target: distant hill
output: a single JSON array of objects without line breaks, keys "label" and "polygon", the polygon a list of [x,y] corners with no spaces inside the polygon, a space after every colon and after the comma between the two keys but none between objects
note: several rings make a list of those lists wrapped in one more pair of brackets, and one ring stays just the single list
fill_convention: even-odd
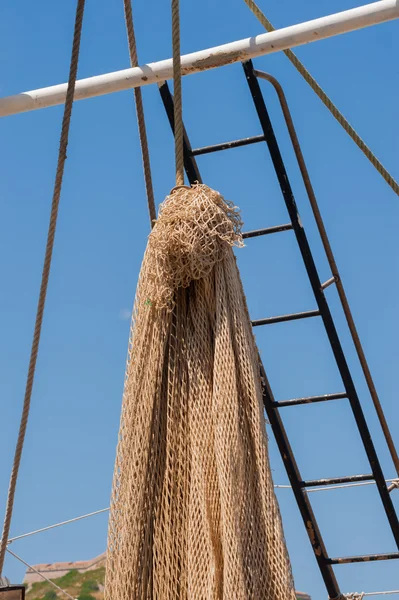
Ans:
[{"label": "distant hill", "polygon": [[[104,600],[105,558],[96,563],[97,568],[81,572],[75,568],[71,570],[61,577],[51,579],[54,583],[67,592],[73,598],[77,600]],[[35,581],[28,586],[25,600],[56,600],[61,599],[65,600],[66,595],[59,591],[46,581]],[[296,592],[297,596],[297,600],[311,600],[309,596],[302,592]]]},{"label": "distant hill", "polygon": [[[75,599],[80,600],[103,600],[104,596],[103,592],[104,586],[105,570],[105,566],[100,566],[99,568],[82,573],[76,570],[72,570],[61,577],[52,579],[54,583],[67,592]],[[26,594],[26,600],[51,600],[66,599],[66,595],[59,591],[46,581],[34,582],[29,588]]]}]

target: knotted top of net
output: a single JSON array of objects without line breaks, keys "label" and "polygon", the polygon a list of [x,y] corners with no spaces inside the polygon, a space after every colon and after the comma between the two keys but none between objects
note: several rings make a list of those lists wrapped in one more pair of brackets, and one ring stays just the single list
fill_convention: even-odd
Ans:
[{"label": "knotted top of net", "polygon": [[161,204],[158,218],[150,235],[146,255],[147,268],[146,289],[146,302],[157,308],[172,308],[175,289],[182,287],[188,287],[191,281],[200,279],[208,275],[215,264],[223,259],[229,247],[243,247],[241,231],[242,222],[237,207],[225,199],[216,191],[203,184],[197,184],[190,188],[178,186]]}]

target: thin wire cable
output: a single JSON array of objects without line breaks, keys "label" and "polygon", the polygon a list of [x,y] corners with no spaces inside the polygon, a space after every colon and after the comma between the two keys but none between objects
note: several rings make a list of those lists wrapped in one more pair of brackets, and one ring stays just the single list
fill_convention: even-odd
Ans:
[{"label": "thin wire cable", "polygon": [[[102,513],[109,511],[109,507],[102,509],[76,517],[71,519],[48,526],[8,539],[9,544],[17,540],[43,532],[55,528],[71,523]],[[357,487],[371,485],[375,485],[375,481],[369,481],[367,482],[362,482],[343,484],[329,486],[317,487],[306,490],[309,493],[339,489]],[[277,484],[273,486],[276,489],[292,489],[291,485]],[[389,483],[397,481],[396,479],[386,479],[385,481]]]},{"label": "thin wire cable", "polygon": [[[156,211],[150,160],[146,127],[141,87],[136,87],[134,91],[137,118],[142,158],[147,200],[151,226],[152,227],[156,218]],[[131,67],[138,67],[138,57],[132,10],[132,5],[131,0],[124,0],[124,8]]]},{"label": "thin wire cable", "polygon": [[[316,487],[305,490],[309,493],[332,490],[358,487],[370,485],[374,485],[377,483],[374,481],[370,481],[366,482],[362,482],[342,484],[332,485],[330,486]],[[278,484],[274,486],[277,489],[290,489],[293,487],[289,485],[284,485]],[[397,481],[394,479],[385,479],[386,483]]]},{"label": "thin wire cable", "polygon": [[[291,49],[282,50],[288,58],[326,107],[355,143],[396,194],[399,196],[399,185],[370,149],[327,95],[303,64],[297,57]],[[276,31],[274,27],[261,10],[253,0],[244,0],[244,1],[256,17],[268,32]]]},{"label": "thin wire cable", "polygon": [[14,537],[8,540],[8,544],[20,539],[28,537],[36,534],[42,532],[52,529],[84,519],[93,516],[109,511],[109,507],[102,509],[89,513],[80,516],[61,522],[48,526]]},{"label": "thin wire cable", "polygon": [[71,600],[77,600],[71,596],[71,595],[56,584],[45,576],[39,571],[34,567],[25,561],[8,548],[7,547],[7,552],[10,554],[26,566],[37,574],[44,580],[46,581],[59,591],[65,595]]},{"label": "thin wire cable", "polygon": [[363,600],[363,598],[367,597],[385,595],[399,594],[399,590],[391,590],[389,591],[364,592],[362,592],[358,593],[358,592],[343,594],[336,600]]},{"label": "thin wire cable", "polygon": [[399,590],[393,590],[389,591],[369,592],[363,593],[363,597],[377,596],[382,595],[386,595],[399,594]]},{"label": "thin wire cable", "polygon": [[73,103],[75,85],[77,74],[85,0],[78,0],[77,4],[69,75],[67,92],[63,117],[57,166],[50,217],[45,256],[36,315],[36,319],[31,350],[22,414],[9,486],[4,523],[2,536],[0,544],[0,577],[2,572],[12,516],[15,492],[28,419],[42,327],[43,317],[52,258],[60,197],[64,171]]},{"label": "thin wire cable", "polygon": [[176,186],[184,185],[184,164],[183,141],[184,130],[183,129],[182,104],[182,85],[181,66],[180,43],[180,27],[179,0],[172,0],[171,4],[172,12],[172,34],[173,56],[173,70],[174,92],[174,124],[175,146],[176,183]]},{"label": "thin wire cable", "polygon": [[[328,236],[321,214],[302,151],[285,94],[281,85],[271,74],[256,70],[254,72],[256,76],[271,83],[277,93],[290,137],[316,223],[334,280],[336,284],[337,290],[345,316],[364,376],[385,438],[396,472],[399,478],[399,458],[392,435],[389,428],[371,373],[360,339],[349,304]],[[388,490],[391,491],[395,484]]]}]

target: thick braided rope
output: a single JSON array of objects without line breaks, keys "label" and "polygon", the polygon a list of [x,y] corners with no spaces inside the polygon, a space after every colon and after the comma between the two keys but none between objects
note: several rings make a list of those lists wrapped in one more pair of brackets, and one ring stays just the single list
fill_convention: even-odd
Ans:
[{"label": "thick braided rope", "polygon": [[[308,71],[301,61],[297,57],[291,49],[285,49],[284,53],[334,117],[364,154],[370,162],[385,180],[395,193],[399,196],[399,185],[374,154],[323,90],[317,82]],[[276,31],[274,27],[254,1],[255,0],[244,0],[247,5],[260,22],[268,32]]]},{"label": "thick braided rope", "polygon": [[172,34],[173,56],[174,101],[174,124],[175,146],[176,182],[176,186],[184,185],[184,166],[183,143],[183,132],[182,103],[182,95],[180,43],[180,27],[179,0],[172,0],[171,6],[172,8]]},{"label": "thick braided rope", "polygon": [[59,203],[65,164],[74,94],[78,65],[85,0],[78,0],[77,4],[69,76],[64,113],[62,123],[59,151],[50,217],[45,256],[38,303],[25,392],[23,408],[12,470],[10,479],[3,530],[0,546],[0,576],[2,572],[12,516],[15,492],[27,425],[41,333],[45,303],[52,258],[57,221]]},{"label": "thick braided rope", "polygon": [[[152,226],[156,218],[156,212],[151,170],[148,142],[145,121],[144,109],[141,88],[137,86],[134,91],[137,118],[143,165],[145,183],[150,220]],[[124,8],[130,58],[131,67],[138,67],[138,58],[132,11],[132,5],[131,0],[124,0]]]}]

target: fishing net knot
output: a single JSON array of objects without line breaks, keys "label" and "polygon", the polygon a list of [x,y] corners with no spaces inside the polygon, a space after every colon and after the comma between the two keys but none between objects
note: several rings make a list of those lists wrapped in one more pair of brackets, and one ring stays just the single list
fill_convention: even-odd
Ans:
[{"label": "fishing net knot", "polygon": [[174,291],[180,287],[188,287],[193,280],[198,280],[208,275],[217,262],[222,261],[229,248],[243,246],[241,231],[242,223],[238,208],[232,203],[226,200],[216,191],[203,184],[196,184],[189,188],[183,185],[173,189],[171,193],[160,206],[158,218],[149,237],[148,249],[149,271],[149,287],[147,294],[153,305],[159,308],[173,307]]}]

